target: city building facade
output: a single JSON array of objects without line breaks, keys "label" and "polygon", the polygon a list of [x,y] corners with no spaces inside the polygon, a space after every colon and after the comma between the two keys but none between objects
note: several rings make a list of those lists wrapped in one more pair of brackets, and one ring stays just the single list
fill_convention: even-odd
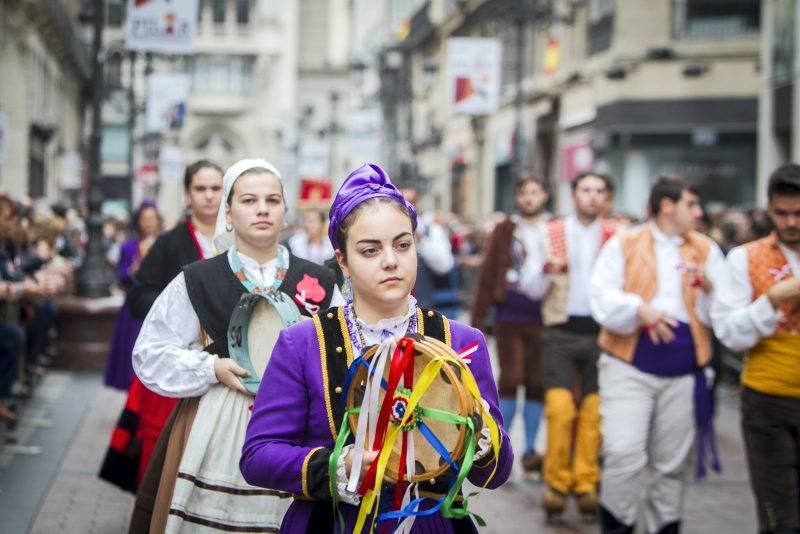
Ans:
[{"label": "city building facade", "polygon": [[[662,172],[688,176],[717,208],[755,203],[760,47],[761,1],[733,0],[723,3],[704,0],[654,0],[642,3],[619,0],[519,0],[434,1],[417,3],[408,17],[411,26],[404,39],[386,42],[383,57],[399,54],[400,85],[385,77],[394,93],[384,94],[389,159],[397,169],[412,169],[411,176],[425,181],[437,207],[473,217],[513,206],[513,182],[521,171],[531,171],[549,181],[556,211],[568,210],[569,182],[580,172],[593,168],[612,174],[617,186],[616,208],[643,217],[645,196],[653,179]],[[491,114],[466,116],[451,113],[446,50],[450,37],[495,37],[502,42],[500,106]]]},{"label": "city building facade", "polygon": [[4,0],[0,5],[0,191],[16,197],[27,196],[55,201],[71,202],[79,196],[84,185],[83,172],[83,105],[90,72],[90,62],[79,37],[78,18],[81,3],[76,0]]}]

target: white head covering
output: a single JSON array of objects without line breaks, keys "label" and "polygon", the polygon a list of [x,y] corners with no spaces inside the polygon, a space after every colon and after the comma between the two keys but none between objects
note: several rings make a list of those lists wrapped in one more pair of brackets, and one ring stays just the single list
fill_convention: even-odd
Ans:
[{"label": "white head covering", "polygon": [[216,223],[214,238],[214,243],[217,253],[222,253],[235,244],[234,232],[226,229],[225,205],[235,182],[241,175],[248,171],[255,169],[262,169],[274,175],[281,181],[281,175],[276,168],[264,159],[243,159],[231,166],[225,173],[223,177],[223,193]]}]

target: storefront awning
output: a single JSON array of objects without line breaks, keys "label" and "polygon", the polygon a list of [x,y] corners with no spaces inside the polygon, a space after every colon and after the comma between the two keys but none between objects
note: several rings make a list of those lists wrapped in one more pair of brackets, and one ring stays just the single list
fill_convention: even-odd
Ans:
[{"label": "storefront awning", "polygon": [[692,99],[684,100],[632,100],[615,102],[598,108],[596,117],[592,124],[595,132],[605,134],[675,134],[690,133],[700,129],[707,129],[722,133],[748,133],[757,131],[757,97],[747,98]]}]

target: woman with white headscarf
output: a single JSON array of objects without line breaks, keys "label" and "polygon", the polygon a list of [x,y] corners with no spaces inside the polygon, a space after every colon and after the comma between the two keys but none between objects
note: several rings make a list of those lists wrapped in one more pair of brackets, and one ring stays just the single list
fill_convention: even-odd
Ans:
[{"label": "woman with white headscarf", "polygon": [[227,530],[269,531],[279,526],[290,498],[247,485],[239,472],[238,461],[252,398],[239,379],[248,373],[229,357],[227,335],[230,319],[243,293],[276,290],[287,295],[306,317],[342,302],[332,271],[291,255],[278,241],[287,209],[279,172],[265,160],[253,159],[236,162],[224,175],[222,203],[215,233],[215,245],[220,255],[188,265],[164,290],[148,313],[133,352],[134,370],[146,387],[164,396],[184,398],[174,413],[149,532],[184,532],[206,527]]}]

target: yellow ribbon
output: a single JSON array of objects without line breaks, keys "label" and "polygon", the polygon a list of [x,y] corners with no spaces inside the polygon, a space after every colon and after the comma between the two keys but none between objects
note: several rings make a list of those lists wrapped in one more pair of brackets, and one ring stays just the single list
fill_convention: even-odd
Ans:
[{"label": "yellow ribbon", "polygon": [[377,512],[376,507],[379,502],[376,498],[380,494],[385,472],[395,441],[402,430],[401,426],[408,424],[413,416],[415,409],[445,363],[450,362],[460,367],[462,371],[461,378],[468,391],[478,405],[484,421],[489,426],[492,449],[496,460],[493,470],[481,490],[482,491],[493,477],[497,469],[500,444],[500,435],[498,427],[490,413],[484,408],[478,386],[471,372],[460,359],[449,355],[437,355],[424,368],[415,384],[400,426],[392,426],[387,433],[377,459],[378,463],[375,478],[375,487],[368,490],[362,499],[356,523],[353,532],[361,532],[371,511],[375,510],[370,527],[371,533],[374,529]]}]

